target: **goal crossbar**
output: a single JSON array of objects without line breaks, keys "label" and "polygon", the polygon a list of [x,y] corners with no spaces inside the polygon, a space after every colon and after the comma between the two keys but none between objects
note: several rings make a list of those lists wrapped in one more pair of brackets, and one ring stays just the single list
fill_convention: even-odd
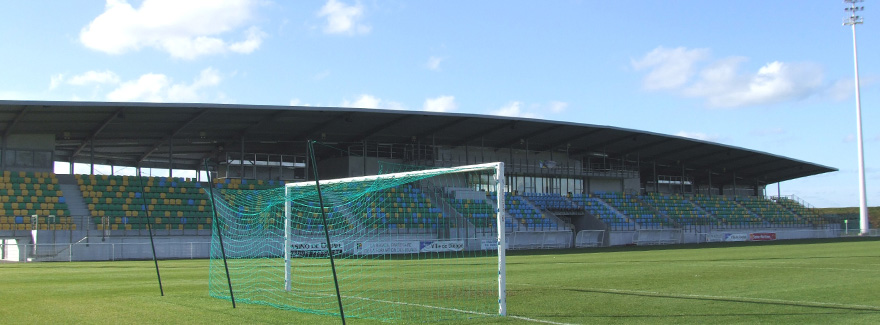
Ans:
[{"label": "goal crossbar", "polygon": [[[446,168],[429,169],[412,171],[387,174],[372,175],[355,177],[332,179],[320,181],[321,185],[330,185],[334,184],[375,181],[382,179],[425,176],[454,173],[462,173],[482,170],[499,169],[503,170],[503,162],[497,162],[495,163],[489,163]],[[305,181],[305,182],[286,183],[284,187],[307,187],[316,185],[316,181]]]}]

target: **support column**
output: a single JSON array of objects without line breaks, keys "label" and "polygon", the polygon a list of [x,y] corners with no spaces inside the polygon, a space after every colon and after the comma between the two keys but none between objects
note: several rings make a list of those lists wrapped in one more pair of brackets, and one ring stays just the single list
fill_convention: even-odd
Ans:
[{"label": "support column", "polygon": [[241,147],[239,160],[240,164],[240,179],[245,179],[244,168],[245,148],[245,144],[244,142],[245,140],[243,136],[241,139]]},{"label": "support column", "polygon": [[656,161],[654,161],[653,164],[653,169],[654,187],[654,191],[655,193],[659,193],[659,181],[657,173],[656,165]]},{"label": "support column", "polygon": [[737,184],[736,175],[736,174],[737,173],[733,172],[733,190],[734,198],[736,198],[738,194]]},{"label": "support column", "polygon": [[681,168],[682,168],[681,179],[681,195],[684,196],[685,192],[685,183],[686,179],[685,174],[685,167],[682,163]]},{"label": "support column", "polygon": [[169,177],[173,177],[173,137],[172,137],[168,139],[169,149]]},{"label": "support column", "polygon": [[92,140],[90,140],[90,175],[94,175],[94,141]]},{"label": "support column", "polygon": [[708,170],[708,191],[707,195],[712,195],[712,174],[711,170]]}]

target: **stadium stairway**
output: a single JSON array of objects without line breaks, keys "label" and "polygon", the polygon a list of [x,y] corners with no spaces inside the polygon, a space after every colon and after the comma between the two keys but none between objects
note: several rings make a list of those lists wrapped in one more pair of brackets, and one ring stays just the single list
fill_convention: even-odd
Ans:
[{"label": "stadium stairway", "polygon": [[669,217],[668,214],[661,212],[658,207],[639,195],[632,195],[629,197],[636,202],[640,203],[644,208],[651,212],[655,214],[656,217],[663,220],[669,226],[676,228],[682,228],[681,224],[672,218]]},{"label": "stadium stairway", "polygon": [[[464,225],[462,227],[466,229],[471,228],[476,229],[475,234],[478,236],[494,232],[496,221],[496,216],[491,202],[495,202],[487,197],[487,193],[483,191],[477,191],[469,188],[455,187],[444,187],[442,191],[441,201],[445,209],[449,208],[448,214],[454,216],[462,220]],[[508,219],[505,225],[505,232],[509,233],[513,231],[514,222],[513,219]]]},{"label": "stadium stairway", "polygon": [[652,210],[648,208],[644,202],[635,198],[635,195],[617,192],[595,192],[595,196],[614,208],[620,213],[626,216],[628,220],[635,222],[637,229],[660,229],[672,227],[668,219],[661,215],[655,214]]},{"label": "stadium stairway", "polygon": [[56,175],[59,181],[59,188],[64,192],[70,213],[73,219],[73,222],[77,225],[78,229],[94,229],[95,226],[89,221],[90,212],[77,183],[76,179],[74,175]]},{"label": "stadium stairway", "polygon": [[[518,196],[522,201],[525,204],[532,208],[533,210],[541,212],[545,218],[550,220],[561,228],[557,230],[568,230],[572,229],[572,225],[558,217],[555,213],[538,205],[530,200],[530,197],[525,194]],[[558,196],[561,198],[561,196],[557,195]],[[569,203],[571,202],[565,201]]]},{"label": "stadium stairway", "polygon": [[811,224],[816,225],[820,225],[828,223],[827,221],[820,217],[816,210],[803,201],[796,197],[792,196],[791,198],[783,197],[775,197],[771,198],[775,203],[781,206],[781,207],[805,220]]},{"label": "stadium stairway", "polygon": [[[431,186],[423,189],[424,195],[432,201],[437,207],[441,209],[442,214],[452,220],[452,226],[457,229],[468,229],[477,227],[473,223],[469,222],[465,216],[457,210],[449,203],[448,198],[441,194],[443,191],[438,191],[435,187]],[[443,229],[439,229],[438,238],[449,238],[451,234],[451,230],[448,228]],[[447,196],[451,194],[446,193]]]},{"label": "stadium stairway", "polygon": [[775,202],[762,197],[737,197],[736,202],[754,214],[760,216],[768,223],[773,226],[792,227],[803,226],[807,226],[809,223],[802,219],[795,214],[779,205]]},{"label": "stadium stairway", "polygon": [[582,195],[574,195],[572,201],[585,208],[586,213],[598,219],[607,226],[606,230],[615,231],[630,231],[635,229],[636,224],[620,211],[600,198],[587,194]]}]

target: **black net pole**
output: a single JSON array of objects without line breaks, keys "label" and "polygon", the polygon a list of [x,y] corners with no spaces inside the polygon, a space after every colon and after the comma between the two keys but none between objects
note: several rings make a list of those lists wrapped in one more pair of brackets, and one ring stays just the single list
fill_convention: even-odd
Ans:
[{"label": "black net pole", "polygon": [[204,162],[206,172],[208,176],[209,184],[208,188],[211,201],[212,209],[213,223],[216,229],[224,265],[232,306],[234,308],[236,308],[235,300],[229,272],[225,250],[223,243],[222,228],[218,218],[217,217],[216,203],[213,194],[213,178],[207,164],[207,159]]},{"label": "black net pole", "polygon": [[154,262],[160,291],[160,296],[164,296],[164,292],[162,284],[161,279],[155,247],[153,235],[153,231],[151,225],[151,218],[147,203],[146,196],[146,192],[144,184],[141,173],[140,167],[138,167],[137,175],[141,189],[141,195],[143,203],[143,209],[145,212],[147,219],[147,225],[149,233],[153,257]]},{"label": "black net pole", "polygon": [[341,320],[343,325],[346,324],[344,312],[338,282],[331,242],[329,235],[328,224],[320,187],[319,179],[313,145],[314,141],[310,140],[308,142],[308,146],[311,163],[319,202],[319,206],[321,213],[327,248],[330,261],[339,308]]}]

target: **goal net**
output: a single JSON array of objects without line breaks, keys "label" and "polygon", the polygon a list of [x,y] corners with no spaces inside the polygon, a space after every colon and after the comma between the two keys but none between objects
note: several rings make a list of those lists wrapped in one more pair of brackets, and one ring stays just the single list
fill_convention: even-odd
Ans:
[{"label": "goal net", "polygon": [[[331,315],[388,321],[410,321],[455,320],[506,314],[504,246],[505,240],[503,163],[492,163],[451,168],[417,170],[399,165],[382,165],[380,175],[329,180],[294,183],[262,190],[215,188],[213,198],[216,208],[209,276],[210,296],[308,313]],[[499,193],[494,201],[487,193]]]},{"label": "goal net", "polygon": [[656,245],[677,244],[682,243],[682,229],[638,229],[634,234],[634,238],[633,240],[636,245]]}]

